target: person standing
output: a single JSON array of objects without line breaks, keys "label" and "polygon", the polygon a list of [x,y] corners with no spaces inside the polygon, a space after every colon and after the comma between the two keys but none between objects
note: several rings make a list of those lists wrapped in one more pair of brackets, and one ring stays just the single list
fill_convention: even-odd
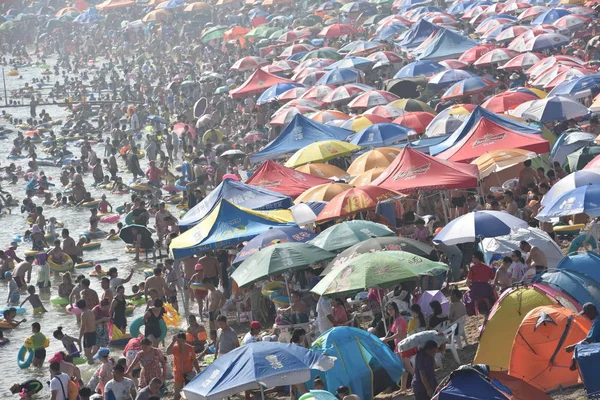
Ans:
[{"label": "person standing", "polygon": [[316,302],[316,311],[317,315],[316,320],[318,329],[321,334],[334,327],[333,309],[330,300],[322,296],[313,293],[313,298]]},{"label": "person standing", "polygon": [[105,385],[104,398],[106,400],[131,400],[135,399],[137,394],[135,385],[133,381],[125,376],[125,368],[120,364],[116,364],[113,368],[113,378]]},{"label": "person standing", "polygon": [[141,350],[136,355],[132,363],[128,367],[126,375],[128,375],[139,366],[141,366],[140,381],[139,387],[144,387],[148,385],[153,378],[158,378],[164,381],[167,377],[166,361],[161,351],[157,348],[152,346],[152,342],[146,338],[141,340]]},{"label": "person standing", "polygon": [[437,350],[437,343],[431,340],[426,342],[423,348],[417,352],[415,360],[413,379],[411,383],[415,400],[430,400],[432,397],[437,386],[437,381],[435,375],[435,362],[434,357]]},{"label": "person standing", "polygon": [[93,356],[96,350],[97,337],[96,330],[96,319],[94,313],[86,307],[86,302],[84,299],[77,301],[76,306],[82,311],[81,318],[81,325],[79,337],[79,341],[83,341],[84,352],[89,364],[93,366]]},{"label": "person standing", "polygon": [[50,385],[51,396],[51,400],[68,400],[68,390],[70,378],[65,374],[60,372],[61,367],[60,362],[56,361],[51,363],[50,364],[50,374],[51,378]]},{"label": "person standing", "polygon": [[[491,307],[495,300],[494,292],[490,282],[494,280],[495,276],[494,269],[483,263],[484,257],[482,251],[475,251],[472,256],[472,264],[467,275],[467,285],[470,289],[470,295],[477,308],[482,314],[486,314],[490,311]],[[482,301],[485,306],[486,307],[482,307]]]},{"label": "person standing", "polygon": [[528,255],[525,264],[529,267],[535,268],[538,274],[544,272],[548,267],[548,261],[546,256],[544,252],[540,248],[536,246],[532,246],[526,241],[520,241],[520,250],[529,254]]},{"label": "person standing", "polygon": [[196,358],[196,355],[194,349],[190,344],[186,343],[186,336],[185,332],[179,332],[177,335],[173,336],[173,340],[167,349],[167,355],[173,355],[173,372],[174,380],[175,400],[179,400],[181,397],[180,393],[182,388],[190,382],[195,377],[194,370],[197,374],[200,370],[200,366]]},{"label": "person standing", "polygon": [[228,353],[233,350],[239,347],[239,341],[236,332],[228,326],[227,319],[226,315],[222,315],[217,318],[217,325],[219,328],[217,334],[216,347],[215,358]]}]

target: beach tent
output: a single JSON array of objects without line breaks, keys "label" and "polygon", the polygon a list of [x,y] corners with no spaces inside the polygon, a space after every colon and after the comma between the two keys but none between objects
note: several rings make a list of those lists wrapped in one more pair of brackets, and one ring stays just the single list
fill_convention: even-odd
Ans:
[{"label": "beach tent", "polygon": [[533,399],[538,400],[551,400],[551,397],[535,387],[520,379],[510,376],[507,372],[489,371],[489,377],[495,381],[498,381],[512,392],[511,400],[529,400]]},{"label": "beach tent", "polygon": [[246,183],[255,186],[274,191],[295,198],[308,189],[315,186],[333,182],[331,180],[304,173],[284,166],[273,161],[265,161],[252,175]]},{"label": "beach tent", "polygon": [[336,358],[333,368],[325,372],[313,372],[313,378],[318,375],[323,379],[326,390],[333,393],[341,386],[347,386],[352,394],[356,395],[363,400],[371,400],[376,395],[387,388],[391,384],[398,382],[403,372],[403,367],[399,359],[386,344],[382,343],[377,337],[364,330],[352,327],[335,327],[325,332],[312,343],[311,350]]},{"label": "beach tent", "polygon": [[554,269],[560,263],[564,256],[560,247],[547,233],[537,228],[527,227],[512,231],[509,235],[491,238],[484,238],[481,242],[481,248],[484,254],[487,263],[491,263],[493,260],[500,259],[504,256],[510,254],[513,250],[518,248],[521,241],[526,241],[532,245],[541,249],[547,257],[548,262],[547,269]]},{"label": "beach tent", "polygon": [[583,382],[584,386],[589,398],[600,398],[600,368],[597,366],[600,365],[600,343],[586,344],[588,343],[577,344],[575,351],[575,356],[577,363],[579,374]]},{"label": "beach tent", "polygon": [[96,5],[96,9],[100,11],[104,11],[122,8],[126,7],[135,6],[136,2],[132,0],[108,0]]},{"label": "beach tent", "polygon": [[[481,144],[489,143],[493,138],[495,142],[500,139],[502,132],[508,131],[516,133],[533,134],[538,134],[537,139],[541,139],[542,131],[538,129],[518,122],[485,109],[479,106],[477,106],[459,128],[455,131],[444,141],[437,145],[431,147],[431,154],[436,155],[445,151],[451,148],[468,136],[472,135],[472,131],[479,130],[479,139],[483,139]],[[486,139],[485,135],[491,128],[497,134],[498,138],[490,137]],[[501,149],[516,148],[512,144],[508,145]],[[490,150],[489,146],[480,146],[475,147],[483,147],[486,151]],[[549,144],[548,148],[545,152],[549,152]],[[498,148],[494,146],[493,150]]]},{"label": "beach tent", "polygon": [[561,262],[558,264],[557,269],[570,271],[578,273],[590,278],[596,282],[600,282],[600,255],[594,252],[586,252],[586,253],[570,255],[563,258]]},{"label": "beach tent", "polygon": [[558,270],[546,273],[542,275],[542,282],[559,289],[565,292],[578,301],[582,305],[587,302],[591,302],[600,308],[600,286],[598,282],[591,278],[578,272],[571,271],[564,269],[558,269]]},{"label": "beach tent", "polygon": [[298,113],[283,130],[276,139],[269,143],[266,147],[250,156],[252,162],[258,162],[283,157],[316,142],[328,140],[346,140],[348,136],[354,133],[353,131],[333,126],[322,124]]},{"label": "beach tent", "polygon": [[398,155],[385,171],[370,184],[401,192],[420,190],[442,190],[472,188],[477,186],[478,180],[478,170],[476,165],[454,163],[435,158],[406,146]]},{"label": "beach tent", "polygon": [[252,210],[238,206],[222,198],[208,213],[206,217],[171,242],[170,249],[174,258],[182,258],[207,251],[230,246],[249,240],[271,227],[277,227],[294,225],[290,210],[282,210],[266,212]]},{"label": "beach tent", "polygon": [[182,233],[194,226],[204,218],[214,207],[221,199],[225,199],[239,206],[254,210],[264,210],[287,209],[293,205],[292,199],[286,195],[231,179],[225,179],[198,204],[188,211],[179,222],[179,228]]},{"label": "beach tent", "polygon": [[428,44],[419,54],[415,54],[419,60],[441,61],[458,57],[471,48],[477,46],[477,42],[460,34],[453,31],[444,29],[438,31],[433,34],[434,36]]},{"label": "beach tent", "polygon": [[237,88],[230,91],[231,98],[243,98],[253,96],[262,93],[271,87],[279,83],[293,83],[293,81],[269,73],[259,68],[243,83]]},{"label": "beach tent", "polygon": [[417,23],[411,26],[410,30],[407,31],[402,40],[396,43],[397,46],[408,50],[416,48],[434,33],[443,28],[439,27],[424,19],[420,19]]},{"label": "beach tent", "polygon": [[567,388],[578,384],[578,374],[576,370],[571,371],[572,354],[565,351],[566,346],[577,343],[586,337],[587,333],[591,327],[591,323],[587,318],[561,306],[541,306],[530,311],[523,320],[515,337],[510,356],[509,375],[519,378],[545,392],[550,392],[560,388]]},{"label": "beach tent", "polygon": [[510,357],[510,352],[514,338],[520,324],[527,313],[538,306],[550,305],[555,303],[541,291],[534,288],[519,287],[519,288],[506,290],[493,306],[483,326],[477,351],[473,362],[479,364],[487,364],[494,371],[508,371]]}]

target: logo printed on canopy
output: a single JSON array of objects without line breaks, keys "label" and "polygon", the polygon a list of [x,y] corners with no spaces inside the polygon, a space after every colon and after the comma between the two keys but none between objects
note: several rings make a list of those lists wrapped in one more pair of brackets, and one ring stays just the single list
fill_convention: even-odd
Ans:
[{"label": "logo printed on canopy", "polygon": [[431,166],[431,163],[430,163],[410,169],[403,171],[398,172],[393,178],[395,181],[403,179],[404,180],[414,179],[419,174],[423,174],[428,172]]},{"label": "logo printed on canopy", "polygon": [[271,181],[267,180],[263,180],[258,182],[253,182],[253,185],[263,188],[267,189],[275,187],[278,187],[281,183],[283,181],[279,180]]},{"label": "logo printed on canopy", "polygon": [[476,140],[472,143],[472,147],[474,148],[480,146],[486,146],[494,144],[497,141],[499,141],[505,138],[506,134],[507,133],[500,133],[498,134],[486,134],[481,138]]}]

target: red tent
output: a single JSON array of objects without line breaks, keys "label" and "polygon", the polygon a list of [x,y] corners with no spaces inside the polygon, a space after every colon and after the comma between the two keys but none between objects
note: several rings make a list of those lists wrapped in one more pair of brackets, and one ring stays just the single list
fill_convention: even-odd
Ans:
[{"label": "red tent", "polygon": [[322,178],[294,170],[283,166],[271,160],[264,162],[252,176],[248,179],[247,184],[253,185],[267,189],[290,196],[294,198],[298,196],[308,189],[321,184],[330,183],[331,180]]},{"label": "red tent", "polygon": [[469,164],[457,163],[442,160],[410,148],[404,148],[385,171],[375,180],[370,184],[401,192],[408,192],[418,190],[442,190],[472,188],[477,187],[479,175],[477,166]]},{"label": "red tent", "polygon": [[235,89],[230,91],[230,95],[234,98],[242,98],[260,94],[267,90],[269,88],[279,83],[294,82],[288,79],[279,77],[257,68],[256,70],[245,82]]},{"label": "red tent", "polygon": [[550,152],[550,145],[548,141],[543,139],[541,135],[521,133],[507,128],[487,118],[483,117],[478,122],[474,124],[471,130],[459,141],[454,145],[436,156],[441,159],[457,162],[469,162],[486,153],[497,150],[514,149],[522,149],[541,154]]}]

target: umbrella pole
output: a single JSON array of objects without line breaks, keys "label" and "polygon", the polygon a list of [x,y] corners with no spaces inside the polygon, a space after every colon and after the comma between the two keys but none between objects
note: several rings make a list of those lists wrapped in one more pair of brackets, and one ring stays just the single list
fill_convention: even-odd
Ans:
[{"label": "umbrella pole", "polygon": [[287,272],[285,275],[284,273],[286,289],[288,296],[288,297],[290,304],[290,310],[292,313],[293,316],[293,308],[294,304],[292,298],[289,288],[288,281]]},{"label": "umbrella pole", "polygon": [[440,196],[442,201],[442,209],[443,211],[446,224],[449,222],[448,212],[447,208],[446,197],[444,194],[446,192],[440,192]]},{"label": "umbrella pole", "polygon": [[382,318],[386,335],[387,335],[388,328],[387,330],[387,324],[385,316],[385,310],[383,300],[383,294],[380,298],[380,305],[382,314]]},{"label": "umbrella pole", "polygon": [[260,389],[261,395],[261,399],[264,400],[265,400],[265,396],[264,389],[262,384],[258,383]]}]

